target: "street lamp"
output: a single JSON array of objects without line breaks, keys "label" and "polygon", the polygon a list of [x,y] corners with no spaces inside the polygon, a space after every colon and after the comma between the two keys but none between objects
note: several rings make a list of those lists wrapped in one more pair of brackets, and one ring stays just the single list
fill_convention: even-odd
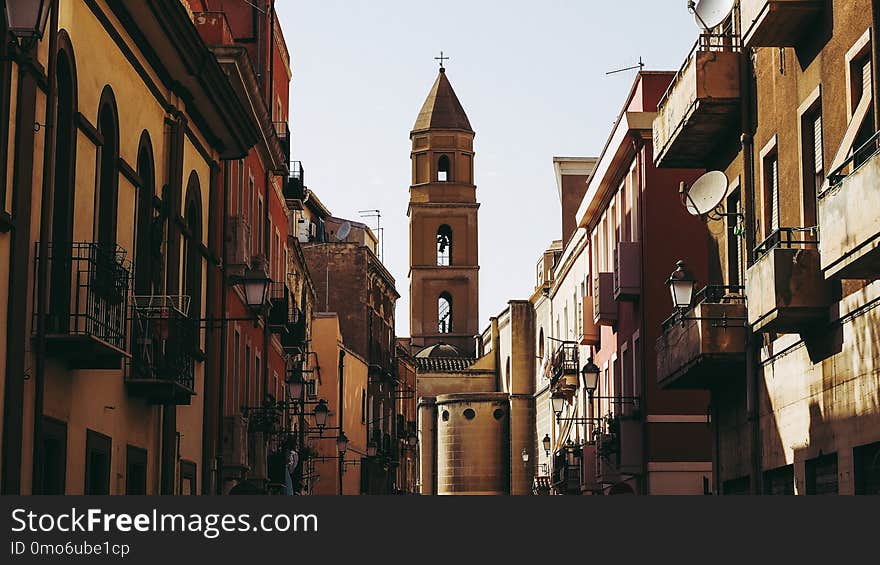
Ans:
[{"label": "street lamp", "polygon": [[254,269],[248,269],[243,276],[234,278],[232,282],[236,286],[243,292],[247,305],[253,312],[258,313],[262,312],[267,300],[268,291],[272,281],[261,266]]},{"label": "street lamp", "polygon": [[565,403],[565,396],[560,393],[555,393],[551,398],[552,408],[554,413],[558,416],[562,413]]},{"label": "street lamp", "polygon": [[525,448],[524,447],[521,454],[522,460],[524,463],[528,463],[530,457],[529,454]]},{"label": "street lamp", "polygon": [[406,440],[407,444],[410,448],[415,448],[418,442],[418,438],[415,433],[411,433],[407,436]]},{"label": "street lamp", "polygon": [[581,373],[583,379],[584,387],[588,397],[592,397],[598,387],[600,369],[594,362],[592,357],[590,357],[587,362],[582,368]]},{"label": "street lamp", "polygon": [[368,458],[372,458],[376,456],[377,454],[378,448],[377,444],[373,441],[370,441],[367,445],[367,456]]},{"label": "street lamp", "polygon": [[329,410],[327,406],[327,400],[321,399],[314,409],[313,413],[315,420],[316,425],[321,431],[326,426]]},{"label": "street lamp", "polygon": [[289,399],[298,400],[301,398],[305,383],[302,376],[302,372],[298,370],[292,370],[290,376],[286,383]]},{"label": "street lamp", "polygon": [[551,448],[551,439],[549,435],[550,434],[545,434],[545,436],[542,441],[542,445],[544,449],[545,453],[545,454],[548,458],[550,456]]},{"label": "street lamp", "polygon": [[676,270],[670,276],[666,283],[670,290],[674,306],[680,310],[690,307],[692,300],[696,281],[691,273],[687,269],[684,261],[678,261]]},{"label": "street lamp", "polygon": [[5,0],[5,13],[8,24],[8,31],[18,38],[27,39],[41,39],[44,33],[50,9],[51,0]]},{"label": "street lamp", "polygon": [[337,449],[340,457],[344,457],[347,450],[349,441],[344,432],[341,432],[336,441]]}]

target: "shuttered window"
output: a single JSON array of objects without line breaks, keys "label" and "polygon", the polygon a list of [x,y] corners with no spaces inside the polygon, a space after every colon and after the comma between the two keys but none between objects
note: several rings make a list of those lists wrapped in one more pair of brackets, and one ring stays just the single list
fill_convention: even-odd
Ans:
[{"label": "shuttered window", "polygon": [[862,96],[870,96],[872,87],[872,62],[870,57],[866,57],[864,61],[861,64],[862,92]]},{"label": "shuttered window", "polygon": [[780,227],[779,190],[778,153],[774,152],[766,156],[764,162],[764,181],[765,203],[765,221],[767,226],[765,237],[768,237]]},{"label": "shuttered window", "polygon": [[794,474],[792,465],[791,465],[764,472],[764,494],[769,495],[794,495]]}]

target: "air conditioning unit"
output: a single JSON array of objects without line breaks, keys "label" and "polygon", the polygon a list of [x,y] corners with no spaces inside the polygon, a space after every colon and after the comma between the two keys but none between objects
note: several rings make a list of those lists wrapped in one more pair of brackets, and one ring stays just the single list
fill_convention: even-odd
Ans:
[{"label": "air conditioning unit", "polygon": [[243,468],[247,468],[247,424],[238,416],[232,416],[223,418],[223,467]]},{"label": "air conditioning unit", "polygon": [[226,265],[232,269],[244,269],[248,267],[251,256],[251,228],[246,218],[242,215],[228,217],[226,235],[227,252]]},{"label": "air conditioning unit", "polygon": [[624,301],[637,300],[641,293],[641,278],[640,274],[641,266],[641,251],[640,244],[636,242],[620,242],[614,251],[614,299]]}]

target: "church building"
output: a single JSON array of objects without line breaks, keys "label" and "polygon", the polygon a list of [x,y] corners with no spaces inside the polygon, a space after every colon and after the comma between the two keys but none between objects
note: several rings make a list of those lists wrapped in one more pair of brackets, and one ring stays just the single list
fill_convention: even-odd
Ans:
[{"label": "church building", "polygon": [[[456,495],[488,495],[527,494],[532,481],[532,475],[523,471],[521,452],[534,453],[533,394],[511,395],[512,388],[502,385],[493,347],[479,336],[479,295],[478,204],[474,174],[474,131],[441,63],[440,71],[411,132],[412,181],[408,213],[410,220],[410,350],[416,362],[419,415],[421,482],[421,494]],[[524,370],[518,376],[524,386],[533,388],[534,377]],[[533,331],[533,323],[525,321],[521,331]],[[511,422],[513,413],[523,422]]]}]

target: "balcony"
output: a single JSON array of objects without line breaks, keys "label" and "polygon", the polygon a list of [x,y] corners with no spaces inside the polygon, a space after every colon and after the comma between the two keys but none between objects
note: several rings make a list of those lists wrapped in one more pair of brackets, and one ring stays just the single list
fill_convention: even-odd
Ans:
[{"label": "balcony", "polygon": [[301,353],[307,348],[307,322],[306,317],[301,309],[293,304],[293,322],[288,326],[288,330],[284,333],[281,333],[280,337],[282,348],[289,352],[296,353]]},{"label": "balcony", "polygon": [[225,45],[229,45],[233,44],[235,40],[228,23],[225,12],[193,12],[193,22],[201,37],[205,44],[210,46]]},{"label": "balcony", "polygon": [[380,380],[388,380],[392,379],[394,366],[393,359],[391,352],[376,341],[373,341],[369,348],[369,372],[371,376],[379,377]]},{"label": "balcony", "polygon": [[[127,314],[130,271],[125,252],[120,246],[110,251],[98,243],[87,242],[56,246],[49,243],[47,257],[40,257],[38,243],[35,265],[36,270],[44,260],[50,278],[49,305],[45,320],[46,336],[46,353],[48,357],[64,360],[71,369],[120,369],[122,359],[127,358],[126,345]],[[37,295],[34,291],[34,328],[36,328]]]},{"label": "balcony", "polygon": [[795,47],[812,21],[824,8],[825,0],[741,0],[741,20],[744,31],[743,42],[746,48],[765,47]]},{"label": "balcony", "polygon": [[613,288],[614,284],[614,273],[600,273],[594,278],[593,285],[593,319],[595,324],[602,326],[610,326],[617,322],[618,316],[618,305],[614,298]]},{"label": "balcony", "polygon": [[250,266],[252,256],[251,249],[252,235],[249,223],[244,215],[230,216],[227,220],[227,228],[225,234],[227,251],[226,264],[235,273],[240,274]]},{"label": "balcony", "polygon": [[633,301],[638,299],[641,294],[641,245],[636,242],[620,242],[614,250],[614,299],[621,301]]},{"label": "balcony", "polygon": [[574,343],[561,343],[554,353],[551,362],[551,388],[555,391],[561,392],[571,397],[579,387],[579,374],[580,370],[578,345]]},{"label": "balcony", "polygon": [[783,228],[775,232],[756,249],[756,262],[748,269],[746,292],[748,299],[748,318],[754,332],[799,333],[814,324],[827,320],[829,306],[831,302],[830,291],[821,271],[818,243],[809,230],[798,228]]},{"label": "balcony", "polygon": [[133,322],[132,329],[134,349],[125,378],[126,388],[131,396],[144,399],[152,405],[189,405],[195,393],[194,386],[196,355],[198,348],[198,323],[187,316],[185,304],[168,296],[166,301],[157,301],[155,297],[136,297],[133,309]]},{"label": "balcony", "polygon": [[285,162],[290,162],[291,146],[291,135],[288,122],[274,122],[273,127],[282,149],[282,151],[285,157]]},{"label": "balcony", "polygon": [[582,306],[583,310],[582,323],[583,324],[582,333],[579,344],[586,346],[600,346],[601,342],[601,327],[595,323],[593,316],[593,300],[591,296],[585,296]]},{"label": "balcony", "polygon": [[658,105],[658,115],[654,122],[654,146],[656,166],[668,168],[705,168],[707,160],[731,127],[736,123],[740,109],[740,53],[739,38],[734,35],[721,35],[703,34],[699,39]]},{"label": "balcony", "polygon": [[289,169],[289,175],[285,186],[284,195],[286,200],[302,200],[305,195],[304,170],[301,161],[291,161]]},{"label": "balcony", "polygon": [[819,247],[822,271],[826,279],[873,279],[880,275],[880,216],[877,212],[880,207],[880,143],[880,134],[876,134],[870,141],[856,150],[851,158],[829,176],[829,188],[821,193],[818,200],[818,212],[821,231],[821,239]]},{"label": "balcony", "polygon": [[668,389],[710,389],[720,381],[745,374],[745,357],[746,343],[744,323],[748,314],[742,287],[709,286],[697,294],[694,307],[687,311],[676,313],[663,324],[663,333],[656,343],[657,357],[657,376],[660,387]]},{"label": "balcony", "polygon": [[298,312],[293,294],[286,282],[271,283],[269,294],[270,306],[267,319],[271,331],[278,334],[290,333],[291,326],[295,325],[298,319]]}]

